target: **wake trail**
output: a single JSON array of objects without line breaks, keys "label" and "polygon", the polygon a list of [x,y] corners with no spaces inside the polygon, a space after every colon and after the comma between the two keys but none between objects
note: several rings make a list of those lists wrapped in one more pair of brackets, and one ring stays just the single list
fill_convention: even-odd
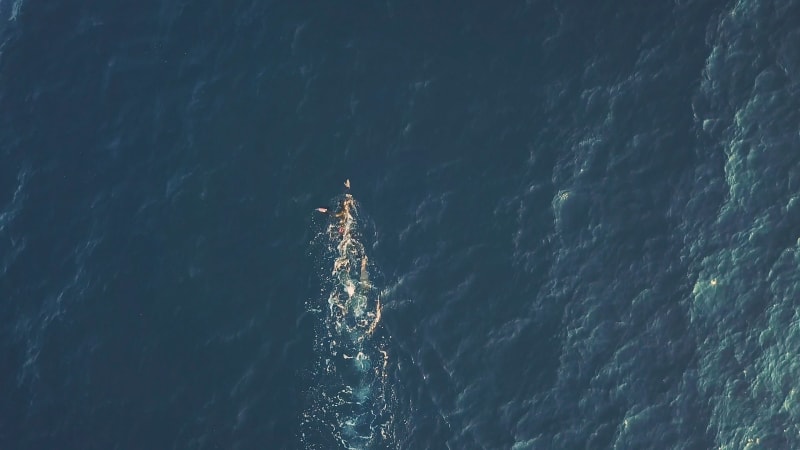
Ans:
[{"label": "wake trail", "polygon": [[378,334],[382,313],[380,293],[373,283],[370,273],[376,270],[367,256],[361,233],[359,206],[350,191],[350,183],[347,179],[345,195],[337,199],[335,212],[323,207],[316,210],[326,216],[327,222],[324,231],[320,232],[315,240],[323,248],[319,274],[322,287],[320,298],[309,303],[309,310],[317,313],[320,318],[315,341],[317,360],[314,372],[314,384],[309,393],[309,406],[304,414],[302,438],[306,448],[329,448],[333,445],[348,449],[386,448],[393,446],[394,438],[392,431],[392,393],[388,383],[389,354],[384,341]]}]

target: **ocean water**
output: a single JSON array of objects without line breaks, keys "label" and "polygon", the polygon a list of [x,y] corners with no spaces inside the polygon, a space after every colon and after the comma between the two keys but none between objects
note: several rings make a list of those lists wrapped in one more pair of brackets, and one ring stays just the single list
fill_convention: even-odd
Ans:
[{"label": "ocean water", "polygon": [[230,1],[48,2],[0,0],[0,448],[5,449],[776,449],[800,449],[800,2],[796,0],[401,2]]}]

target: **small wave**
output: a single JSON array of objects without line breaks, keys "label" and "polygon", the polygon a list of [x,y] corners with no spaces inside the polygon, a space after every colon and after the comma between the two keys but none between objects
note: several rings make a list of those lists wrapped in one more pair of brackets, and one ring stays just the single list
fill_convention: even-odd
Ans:
[{"label": "small wave", "polygon": [[10,248],[6,250],[2,260],[2,266],[0,269],[0,273],[6,273],[6,272],[26,246],[27,240],[26,236],[15,236],[9,230],[10,226],[16,218],[20,211],[26,196],[24,191],[31,172],[24,166],[18,173],[17,178],[17,186],[10,201],[0,212],[0,238],[7,238],[10,243]]},{"label": "small wave", "polygon": [[9,18],[10,21],[16,20],[19,14],[19,12],[23,2],[22,0],[15,0],[11,7],[11,12]]}]

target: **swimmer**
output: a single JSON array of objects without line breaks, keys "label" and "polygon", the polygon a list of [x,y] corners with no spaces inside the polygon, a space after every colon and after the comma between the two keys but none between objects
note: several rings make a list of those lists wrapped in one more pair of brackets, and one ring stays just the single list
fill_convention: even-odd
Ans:
[{"label": "swimmer", "polygon": [[382,310],[380,296],[377,300],[376,310],[374,314],[374,318],[371,324],[370,324],[366,333],[367,335],[371,335],[375,330],[377,326],[381,319],[382,314]]},{"label": "swimmer", "polygon": [[361,284],[365,287],[369,287],[369,278],[367,270],[367,263],[368,263],[366,254],[361,258],[360,279]]},{"label": "swimmer", "polygon": [[[350,215],[350,209],[352,205],[353,199],[352,195],[346,192],[345,196],[346,198],[340,204],[339,212],[333,213],[326,208],[322,207],[316,208],[316,212],[317,211],[324,214],[329,214],[333,215],[338,218]],[[349,190],[350,188],[350,180],[347,178],[343,185]]]}]

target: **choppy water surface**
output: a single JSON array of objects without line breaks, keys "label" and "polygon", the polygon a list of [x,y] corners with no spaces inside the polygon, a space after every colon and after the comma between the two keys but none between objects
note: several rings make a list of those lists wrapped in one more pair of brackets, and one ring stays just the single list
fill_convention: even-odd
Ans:
[{"label": "choppy water surface", "polygon": [[0,391],[0,447],[14,449],[484,448],[499,449],[598,448],[753,449],[800,448],[798,270],[800,250],[800,2],[761,0],[643,2],[395,2],[322,4],[244,0],[217,4],[198,2],[85,3],[0,2]]}]

